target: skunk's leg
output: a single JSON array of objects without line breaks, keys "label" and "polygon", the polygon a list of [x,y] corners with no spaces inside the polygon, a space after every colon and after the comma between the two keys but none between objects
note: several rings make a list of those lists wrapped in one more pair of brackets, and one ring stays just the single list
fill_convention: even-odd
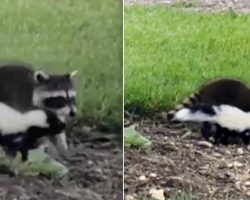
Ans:
[{"label": "skunk's leg", "polygon": [[245,145],[249,145],[250,139],[250,130],[246,130],[248,131],[245,131],[241,133],[240,132],[240,137],[243,141]]},{"label": "skunk's leg", "polygon": [[201,133],[202,135],[205,139],[206,140],[212,143],[215,143],[216,141],[215,142],[217,134],[217,129],[216,125],[208,122],[204,122],[202,125],[201,129]]},{"label": "skunk's leg", "polygon": [[28,159],[28,150],[27,149],[23,149],[19,152],[21,152],[21,158],[23,162],[26,162]]}]

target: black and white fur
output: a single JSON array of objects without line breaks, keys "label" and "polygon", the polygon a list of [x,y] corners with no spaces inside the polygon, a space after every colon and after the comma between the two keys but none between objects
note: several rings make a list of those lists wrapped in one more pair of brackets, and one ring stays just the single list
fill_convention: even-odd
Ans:
[{"label": "black and white fur", "polygon": [[173,117],[173,120],[181,121],[204,122],[206,127],[203,127],[203,135],[206,135],[207,132],[214,132],[214,136],[215,142],[219,140],[223,143],[227,144],[229,136],[241,137],[245,144],[249,144],[250,138],[250,112],[246,112],[236,107],[229,105],[209,106],[211,105],[195,105],[188,108],[183,108],[176,112]]},{"label": "black and white fur", "polygon": [[173,109],[168,112],[167,116],[169,120],[172,120],[172,118],[177,111],[183,108],[187,108],[194,105],[204,104],[207,105],[220,105],[225,104],[234,106],[239,108],[243,110],[244,111],[250,111],[250,88],[243,82],[239,80],[231,78],[223,78],[219,79],[213,80],[201,86],[197,91],[192,94],[187,98],[180,104],[178,105]]},{"label": "black and white fur", "polygon": [[18,151],[20,151],[22,156],[22,160],[25,161],[28,159],[28,152],[29,150],[37,147],[38,143],[38,139],[39,139],[45,136],[54,136],[62,133],[65,129],[65,123],[59,119],[57,115],[51,111],[47,111],[35,108],[26,112],[22,113],[3,103],[0,103],[0,144],[7,153],[15,154]]},{"label": "black and white fur", "polygon": [[[33,106],[37,106],[38,108],[45,109],[49,110],[55,113],[64,121],[66,121],[70,118],[76,116],[76,94],[73,83],[72,78],[76,75],[76,70],[68,74],[53,75],[49,75],[41,71],[36,71],[32,69],[32,66],[24,63],[9,63],[7,64],[2,64],[0,67],[0,101],[9,105],[18,111],[25,112]],[[61,134],[54,137],[50,137],[50,140],[56,145],[60,152],[66,151],[67,147],[66,137],[65,133],[61,133]]]},{"label": "black and white fur", "polygon": [[[207,105],[220,105],[225,104],[229,105],[234,106],[246,112],[250,112],[250,88],[243,82],[239,80],[231,78],[219,78],[221,79],[216,79],[204,84],[195,92],[187,98],[182,103],[177,106],[172,110],[167,113],[168,118],[171,122],[173,117],[177,111],[183,108],[188,108],[193,106],[202,104]],[[217,125],[210,122],[206,122],[202,124],[201,131],[205,139],[213,137],[217,131],[214,130],[220,129]],[[238,143],[237,138],[231,143]],[[229,133],[226,135],[230,135]],[[219,138],[218,141],[219,144]]]}]

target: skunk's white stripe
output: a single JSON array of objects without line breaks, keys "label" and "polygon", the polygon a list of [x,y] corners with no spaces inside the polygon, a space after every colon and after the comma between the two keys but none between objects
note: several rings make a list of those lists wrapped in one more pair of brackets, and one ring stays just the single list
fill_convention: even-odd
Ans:
[{"label": "skunk's white stripe", "polygon": [[25,113],[21,113],[9,106],[3,103],[0,103],[0,131],[2,135],[15,134],[18,132],[24,132],[31,126],[48,127],[47,121],[47,117],[45,112],[41,110],[35,110],[29,111]]},{"label": "skunk's white stripe", "polygon": [[228,105],[222,105],[218,106],[212,106],[213,110],[215,111],[215,115],[210,115],[206,113],[205,114],[202,110],[198,110],[194,112],[187,108],[182,109],[176,112],[174,119],[180,121],[192,121],[203,122],[207,121],[216,123],[222,126],[231,130],[233,130],[241,132],[247,129],[250,129],[250,112],[245,112],[236,107]]},{"label": "skunk's white stripe", "polygon": [[250,114],[249,112],[245,112],[241,110],[236,107],[231,106],[227,105],[224,105],[220,106],[221,111],[216,112],[218,113],[217,120],[220,125],[224,127],[226,127],[232,130],[245,131],[243,130],[250,129]]}]

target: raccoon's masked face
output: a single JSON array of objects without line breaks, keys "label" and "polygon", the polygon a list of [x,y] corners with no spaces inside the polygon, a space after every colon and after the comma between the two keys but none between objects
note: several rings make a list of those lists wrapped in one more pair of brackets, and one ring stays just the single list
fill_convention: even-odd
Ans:
[{"label": "raccoon's masked face", "polygon": [[48,75],[40,71],[35,73],[35,80],[37,84],[37,88],[34,92],[33,97],[33,101],[34,105],[44,108],[48,109],[54,112],[64,121],[65,121],[76,116],[77,111],[76,108],[76,94],[73,83],[72,78],[76,75],[76,71],[71,72],[70,74],[58,75]]}]

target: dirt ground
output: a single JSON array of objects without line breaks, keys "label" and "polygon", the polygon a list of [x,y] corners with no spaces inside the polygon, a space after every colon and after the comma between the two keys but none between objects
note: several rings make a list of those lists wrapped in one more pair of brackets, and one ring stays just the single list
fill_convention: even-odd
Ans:
[{"label": "dirt ground", "polygon": [[204,11],[218,11],[222,10],[227,9],[230,7],[237,11],[244,12],[250,12],[250,1],[248,0],[124,0],[125,4],[129,5],[132,4],[137,4],[148,5],[159,4],[174,5],[178,6],[179,5],[187,8],[188,9],[199,11],[201,10]]},{"label": "dirt ground", "polygon": [[167,124],[159,124],[149,121],[144,121],[139,124],[139,130],[152,141],[152,146],[146,150],[130,149],[126,149],[125,154],[125,193],[127,199],[149,199],[149,192],[151,188],[164,189],[164,194],[166,199],[173,193],[179,190],[186,191],[193,194],[196,200],[245,200],[250,199],[250,153],[246,147],[238,145],[223,146],[213,145],[202,140],[200,134],[191,131],[182,127],[174,127]]},{"label": "dirt ground", "polygon": [[74,152],[66,166],[69,166],[69,174],[60,180],[50,180],[46,178],[30,177],[10,177],[6,175],[0,175],[0,200],[121,200],[123,195],[122,186],[123,188],[123,164],[122,157],[123,159],[122,150],[122,133],[112,134],[102,133],[96,132],[85,134],[79,133],[74,135],[74,139],[70,138],[70,142],[74,147]]}]

